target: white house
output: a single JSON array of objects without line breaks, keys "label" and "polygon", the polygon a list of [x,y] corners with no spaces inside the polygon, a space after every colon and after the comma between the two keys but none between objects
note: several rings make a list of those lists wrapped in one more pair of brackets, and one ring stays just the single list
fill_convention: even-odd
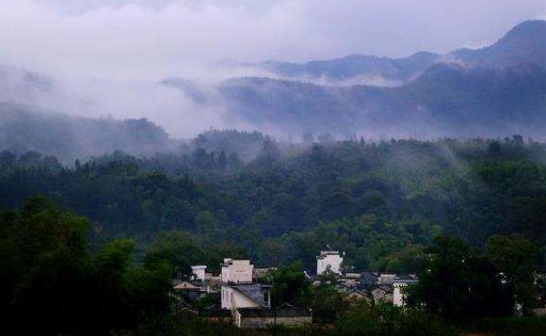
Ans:
[{"label": "white house", "polygon": [[417,278],[413,276],[396,276],[393,280],[392,284],[393,290],[393,305],[396,306],[401,306],[399,307],[405,306],[406,296],[406,286],[414,284],[418,282]]},{"label": "white house", "polygon": [[206,270],[207,266],[199,265],[195,265],[197,266],[191,266],[193,278],[196,280],[203,281],[203,283],[206,279]]},{"label": "white house", "polygon": [[262,301],[257,301],[260,295],[256,295],[257,289],[256,285],[252,285],[253,279],[253,271],[254,267],[249,260],[234,260],[230,258],[225,258],[221,270],[221,281],[222,285],[221,292],[221,305],[222,309],[228,309],[233,310],[239,308],[257,308],[262,307],[264,301],[262,296]]},{"label": "white house", "polygon": [[396,283],[394,284],[393,285],[393,305],[401,307],[405,305],[405,301],[404,288],[408,285],[404,283]]},{"label": "white house", "polygon": [[246,284],[252,283],[253,279],[253,273],[254,265],[251,264],[249,260],[234,260],[230,258],[225,258],[222,265],[221,274],[221,282],[224,284]]},{"label": "white house", "polygon": [[337,251],[327,250],[329,251],[321,251],[320,255],[317,258],[317,275],[321,275],[329,269],[334,273],[341,275],[341,266],[343,262],[343,258],[341,254]]},{"label": "white house", "polygon": [[269,286],[265,286],[260,284],[241,284],[237,285],[222,285],[221,300],[221,308],[234,311],[240,308],[254,308],[261,309],[270,307],[270,303]]}]

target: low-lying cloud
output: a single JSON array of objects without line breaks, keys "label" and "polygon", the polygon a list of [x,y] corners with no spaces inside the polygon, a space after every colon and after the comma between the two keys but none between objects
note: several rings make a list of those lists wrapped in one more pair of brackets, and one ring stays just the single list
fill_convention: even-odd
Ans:
[{"label": "low-lying cloud", "polygon": [[[0,62],[34,70],[55,78],[55,90],[37,96],[33,102],[45,108],[87,116],[146,117],[162,125],[175,137],[190,136],[209,127],[253,127],[231,120],[220,103],[201,105],[185,96],[178,90],[156,84],[160,80],[170,77],[186,78],[210,86],[230,77],[244,75],[263,75],[249,67],[228,68],[217,65],[232,61],[257,62],[271,59],[293,61],[334,58],[356,53],[398,57],[422,50],[445,52],[458,47],[491,43],[514,25],[524,20],[543,17],[546,12],[546,2],[542,0],[410,0],[172,0],[0,0]],[[382,79],[364,78],[375,82]],[[395,84],[380,82],[388,87]]]},{"label": "low-lying cloud", "polygon": [[354,53],[363,53],[384,56],[404,56],[419,50],[443,52],[462,46],[480,45],[491,42],[512,26],[525,19],[537,18],[546,13],[546,3],[542,0],[462,0],[413,0],[409,1],[389,0],[270,0],[178,0],[146,1],[140,0],[0,0],[0,55],[3,59],[29,66],[40,66],[41,70],[71,74],[84,73],[89,75],[126,78],[143,77],[160,77],[182,73],[196,67],[226,59],[257,62],[268,59],[301,60],[338,57]]}]

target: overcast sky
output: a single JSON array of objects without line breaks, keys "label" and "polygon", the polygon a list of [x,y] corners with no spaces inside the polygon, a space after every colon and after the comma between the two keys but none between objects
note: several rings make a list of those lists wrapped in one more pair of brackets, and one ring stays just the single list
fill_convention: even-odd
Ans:
[{"label": "overcast sky", "polygon": [[224,60],[255,61],[271,59],[300,61],[332,58],[357,53],[394,57],[403,56],[422,50],[445,52],[462,46],[477,47],[493,42],[511,27],[524,20],[546,18],[546,0],[177,0],[0,0],[0,61],[14,63],[54,73],[58,72],[123,78],[144,77],[161,77],[198,68],[199,64],[216,62]]}]

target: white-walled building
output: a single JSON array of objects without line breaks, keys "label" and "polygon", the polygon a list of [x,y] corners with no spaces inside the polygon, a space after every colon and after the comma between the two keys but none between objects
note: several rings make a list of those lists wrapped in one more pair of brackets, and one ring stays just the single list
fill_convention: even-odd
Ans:
[{"label": "white-walled building", "polygon": [[414,284],[418,282],[417,277],[407,276],[396,276],[393,280],[392,284],[393,290],[393,305],[396,306],[401,306],[399,307],[405,306],[406,302],[406,286]]},{"label": "white-walled building", "polygon": [[405,300],[404,287],[408,285],[406,284],[393,284],[393,305],[401,307],[405,305]]},{"label": "white-walled building", "polygon": [[195,265],[197,266],[191,266],[193,278],[196,280],[203,281],[203,283],[206,279],[206,272],[207,266],[199,265]]},{"label": "white-walled building", "polygon": [[225,258],[222,265],[221,274],[221,282],[224,284],[248,284],[252,283],[253,279],[253,273],[254,265],[251,264],[249,260],[234,260],[230,258]]},{"label": "white-walled building", "polygon": [[[221,268],[221,281],[222,285],[221,294],[221,305],[222,309],[255,308],[259,308],[263,306],[263,299],[259,302],[257,297],[249,295],[249,293],[255,293],[256,289],[255,285],[252,285],[253,279],[253,273],[254,267],[249,260],[236,260],[229,258],[225,258]],[[248,288],[248,293],[244,289]]]},{"label": "white-walled building", "polygon": [[221,305],[222,309],[235,310],[241,308],[256,308],[261,309],[270,307],[270,302],[269,287],[259,284],[243,284],[241,285],[223,285],[221,295]]},{"label": "white-walled building", "polygon": [[317,275],[321,275],[329,269],[334,273],[341,275],[341,266],[343,262],[343,258],[341,254],[337,251],[333,251],[321,251],[321,254],[317,258]]}]

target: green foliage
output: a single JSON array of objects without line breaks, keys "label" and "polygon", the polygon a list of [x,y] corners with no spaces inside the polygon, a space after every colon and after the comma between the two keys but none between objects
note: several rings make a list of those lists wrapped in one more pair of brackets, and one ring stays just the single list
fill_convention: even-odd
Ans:
[{"label": "green foliage", "polygon": [[[375,270],[396,269],[402,271],[415,272],[421,263],[422,253],[419,253],[419,245],[432,241],[433,231],[430,225],[425,222],[402,221],[396,224],[392,222],[383,220],[372,214],[368,214],[351,220],[345,219],[326,224],[322,224],[314,228],[301,233],[297,232],[285,235],[281,240],[286,248],[283,259],[304,261],[307,267],[313,267],[316,253],[328,245],[346,252],[347,257],[343,265],[349,269],[353,268],[359,270],[370,269]],[[405,263],[402,267],[401,263]]]},{"label": "green foliage", "polygon": [[147,323],[169,310],[170,274],[164,269],[143,269],[135,266],[133,262],[134,241],[119,240],[105,246],[95,257],[88,252],[87,235],[90,225],[88,220],[70,213],[62,212],[46,199],[37,197],[29,200],[21,211],[0,212],[0,313],[5,319],[4,330],[16,330],[23,335],[105,335],[117,330],[128,330]]},{"label": "green foliage", "polygon": [[172,270],[172,276],[189,275],[191,272],[191,266],[202,262],[206,259],[203,250],[196,244],[188,233],[176,231],[171,231],[158,234],[152,243],[148,246],[144,263],[146,267],[150,268],[162,263],[166,263]]},{"label": "green foliage", "polygon": [[287,303],[297,306],[301,306],[310,293],[310,284],[303,272],[302,265],[299,263],[294,263],[287,267],[280,267],[272,271],[270,275],[272,286],[271,294],[273,306],[278,306]]},{"label": "green foliage", "polygon": [[[504,139],[459,141],[447,139],[434,142],[410,140],[396,140],[376,142],[354,141],[327,142],[310,146],[287,145],[261,135],[227,130],[207,132],[194,141],[181,145],[180,152],[139,159],[119,152],[79,162],[72,168],[61,166],[55,159],[31,152],[20,156],[4,151],[0,156],[0,204],[5,207],[21,206],[26,199],[37,194],[47,195],[64,209],[72,209],[92,220],[91,236],[94,244],[120,237],[134,238],[140,247],[152,241],[159,232],[182,231],[191,234],[195,244],[213,250],[228,245],[257,261],[258,266],[288,265],[293,261],[302,261],[306,268],[312,267],[315,254],[327,244],[347,251],[347,268],[415,272],[422,263],[421,247],[429,244],[435,235],[448,234],[460,237],[476,246],[482,246],[491,235],[517,234],[541,246],[546,245],[546,146],[519,136]],[[230,157],[243,155],[247,151],[254,153],[232,170]],[[541,249],[541,262],[544,267],[546,251]],[[208,256],[214,268],[219,258]],[[251,141],[248,149],[240,143]]]},{"label": "green foliage", "polygon": [[510,317],[506,318],[488,319],[479,323],[475,326],[471,328],[467,328],[471,332],[488,335],[501,336],[527,336],[531,335],[536,336],[546,336],[546,317]]},{"label": "green foliage", "polygon": [[191,274],[191,266],[199,264],[209,265],[211,271],[218,271],[219,266],[225,257],[238,258],[249,258],[249,253],[244,247],[229,240],[217,241],[217,239],[211,239],[207,236],[201,237],[182,231],[169,231],[159,233],[151,243],[147,247],[145,256],[143,260],[145,267],[153,269],[157,267],[165,267],[170,270],[171,276],[186,277]]},{"label": "green foliage", "polygon": [[326,279],[323,279],[318,287],[312,287],[312,290],[308,296],[306,302],[307,306],[311,307],[313,314],[313,321],[319,323],[333,323],[339,318],[348,310],[350,302],[347,299],[345,294],[337,290],[335,286],[335,282],[331,282]]},{"label": "green foliage", "polygon": [[523,305],[523,313],[528,315],[533,307],[537,304],[538,290],[536,283],[538,268],[538,247],[528,240],[519,238],[512,238],[504,236],[492,236],[487,243],[487,253],[489,257],[498,270],[502,271],[505,276],[508,285],[514,293],[516,301]]},{"label": "green foliage", "polygon": [[513,301],[512,294],[509,287],[505,285],[499,272],[485,255],[459,239],[437,238],[434,245],[428,252],[430,253],[428,261],[423,269],[419,274],[419,282],[409,288],[408,303],[413,306],[425,308],[433,314],[449,320],[460,321],[473,320],[486,317],[505,316],[512,314]]},{"label": "green foliage", "polygon": [[352,309],[338,321],[335,328],[330,335],[343,336],[430,336],[442,336],[457,335],[456,330],[446,326],[436,319],[432,319],[423,310],[402,308],[386,305],[380,305],[375,307],[371,307],[366,305],[361,305]]}]

